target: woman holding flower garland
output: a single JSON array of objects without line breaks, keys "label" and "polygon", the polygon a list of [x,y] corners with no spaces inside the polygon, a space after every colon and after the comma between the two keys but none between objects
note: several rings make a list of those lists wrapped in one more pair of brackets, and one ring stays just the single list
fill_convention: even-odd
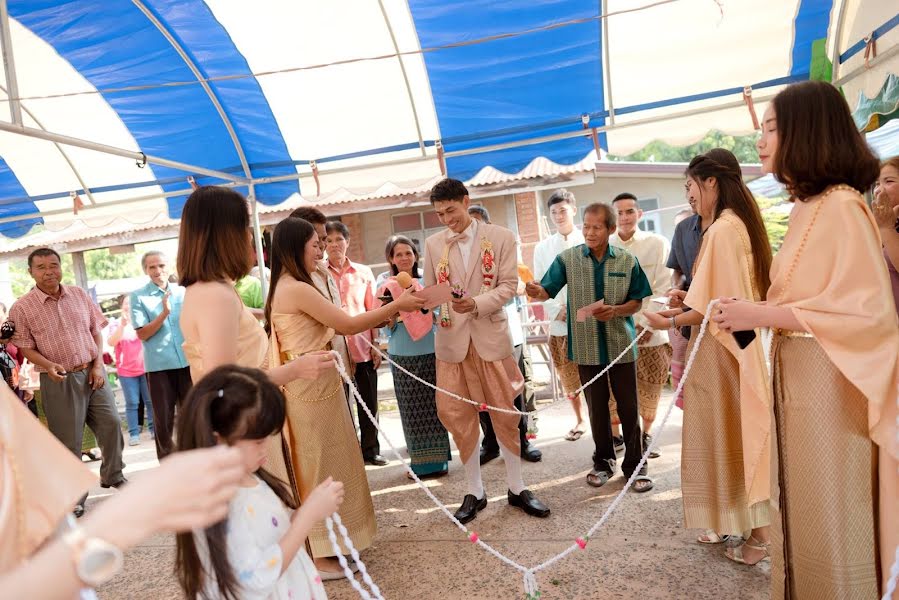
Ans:
[{"label": "woman holding flower garland", "polygon": [[[376,531],[375,515],[362,457],[340,377],[336,370],[329,370],[313,380],[293,380],[285,386],[287,417],[284,435],[285,445],[279,440],[269,448],[269,468],[273,474],[290,483],[302,503],[315,488],[330,476],[345,485],[345,500],[339,512],[357,551],[370,547]],[[388,304],[352,317],[336,306],[315,285],[311,275],[316,269],[319,253],[319,240],[313,225],[302,219],[290,217],[277,224],[272,237],[271,256],[272,278],[264,313],[270,333],[269,366],[288,364],[303,357],[322,355],[329,356],[332,349],[331,341],[335,334],[350,335],[372,329],[400,311],[418,310],[424,301],[407,291]],[[336,558],[323,523],[318,523],[309,534],[308,541],[315,564],[323,579],[338,579],[344,576]],[[359,419],[369,419],[364,413]]]},{"label": "woman holding flower garland", "polygon": [[[752,530],[744,545],[726,551],[727,558],[750,566],[768,558],[770,479],[770,394],[761,339],[739,341],[712,322],[698,347],[692,373],[685,384],[681,480],[686,527],[707,529],[696,541],[711,545]],[[721,296],[744,296],[764,301],[770,282],[771,249],[758,205],[743,182],[736,160],[728,150],[714,149],[691,160],[687,170],[687,196],[696,207],[704,233],[701,246],[693,268],[693,278],[682,304],[693,309],[643,313],[654,329],[694,326],[687,352],[689,357],[697,343],[698,331],[710,301]]]},{"label": "woman holding flower garland", "polygon": [[899,534],[897,486],[899,447],[896,440],[897,396],[899,389],[899,327],[876,224],[860,192],[869,189],[878,176],[879,163],[856,128],[847,105],[839,90],[824,82],[806,82],[788,87],[775,97],[764,115],[762,136],[757,144],[763,171],[773,174],[786,186],[794,202],[787,234],[771,269],[772,283],[766,304],[724,298],[714,319],[724,331],[741,331],[759,327],[773,328],[774,459],[772,497],[775,560],[772,570],[772,598],[879,598],[878,585],[887,581]]},{"label": "woman holding flower garland", "polygon": [[[438,418],[434,390],[415,380],[409,375],[391,365],[398,406],[412,470],[418,477],[437,477],[447,474],[451,455],[448,433]],[[392,361],[427,381],[436,381],[434,345],[434,317],[432,312],[415,311],[398,315],[390,320],[387,328],[389,337],[388,352]],[[404,236],[393,236],[387,242],[385,253],[393,277],[388,278],[378,292],[383,296],[388,291],[393,298],[398,298],[404,290],[396,278],[401,272],[410,275],[412,290],[422,289],[418,266],[419,252],[412,240]]]}]

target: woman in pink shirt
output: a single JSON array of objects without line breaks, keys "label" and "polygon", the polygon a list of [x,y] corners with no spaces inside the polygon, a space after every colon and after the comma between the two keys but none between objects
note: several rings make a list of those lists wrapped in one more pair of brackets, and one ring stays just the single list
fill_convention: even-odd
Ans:
[{"label": "woman in pink shirt", "polygon": [[107,343],[114,348],[117,373],[122,386],[126,405],[126,416],[130,438],[129,445],[135,446],[140,444],[141,421],[138,414],[139,403],[143,402],[147,416],[147,426],[152,436],[154,434],[152,408],[144,365],[143,346],[130,322],[130,304],[127,294],[120,297],[122,317],[110,325],[110,332]]}]

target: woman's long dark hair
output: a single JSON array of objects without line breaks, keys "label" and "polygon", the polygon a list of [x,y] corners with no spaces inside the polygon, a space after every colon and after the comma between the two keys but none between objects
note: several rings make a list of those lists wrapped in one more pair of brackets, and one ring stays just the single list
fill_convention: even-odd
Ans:
[{"label": "woman's long dark hair", "polygon": [[847,184],[863,193],[871,187],[879,176],[879,161],[856,126],[844,97],[836,87],[823,81],[809,81],[790,85],[776,95],[772,101],[775,114],[778,139],[773,168],[776,179],[785,185],[793,198],[804,201],[825,191],[828,187],[839,184]]},{"label": "woman's long dark hair", "polygon": [[716,178],[718,187],[718,198],[714,217],[716,221],[724,209],[731,209],[743,223],[749,235],[754,265],[755,278],[758,285],[761,298],[765,300],[770,283],[770,269],[772,261],[772,251],[760,209],[751,193],[743,181],[738,161],[731,152],[717,147],[702,155],[696,156],[690,163],[686,171],[686,176],[698,182],[702,182],[712,177]]},{"label": "woman's long dark hair", "polygon": [[305,248],[310,239],[318,236],[312,224],[302,219],[294,217],[288,217],[280,222],[275,228],[272,236],[271,259],[271,274],[270,285],[265,306],[266,333],[271,333],[271,313],[274,296],[281,276],[286,274],[317,289],[305,265]]},{"label": "woman's long dark hair", "polygon": [[420,277],[418,266],[420,255],[418,249],[413,241],[407,237],[402,235],[395,235],[388,239],[385,250],[385,256],[390,266],[390,270],[393,275],[397,275],[399,271],[397,267],[391,262],[397,245],[402,244],[408,245],[412,249],[415,259],[412,269],[412,277],[416,279]]},{"label": "woman's long dark hair", "polygon": [[[285,400],[281,392],[261,370],[223,364],[194,384],[179,410],[177,432],[178,451],[212,447],[218,444],[217,437],[231,443],[244,439],[264,439],[281,431],[286,417]],[[228,600],[240,600],[240,588],[228,558],[226,540],[227,518],[205,529],[205,537],[212,573],[207,573],[199,557],[193,533],[178,533],[176,568],[180,585],[188,598],[208,598],[205,589],[207,577],[213,575],[219,592],[216,596]],[[259,469],[256,473],[289,508],[296,508],[296,503],[287,485],[264,469]]]}]

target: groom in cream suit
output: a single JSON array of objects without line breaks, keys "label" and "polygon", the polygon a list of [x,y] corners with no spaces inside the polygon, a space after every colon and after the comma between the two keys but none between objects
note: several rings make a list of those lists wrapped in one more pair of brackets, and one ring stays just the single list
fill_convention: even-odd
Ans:
[{"label": "groom in cream suit", "polygon": [[[430,200],[441,222],[447,229],[426,239],[424,275],[426,285],[445,282],[458,291],[451,303],[441,306],[435,342],[437,386],[483,405],[514,410],[514,400],[525,382],[512,355],[511,337],[504,306],[515,294],[518,282],[516,241],[513,233],[507,229],[472,219],[467,211],[471,202],[463,182],[453,179],[443,179],[431,189]],[[468,492],[455,516],[462,524],[470,521],[488,504],[481,477],[478,448],[480,433],[478,408],[438,392],[436,398],[439,418],[452,436],[463,461],[468,482]],[[509,503],[533,516],[546,517],[551,511],[525,487],[522,479],[518,425],[519,415],[489,411],[506,467]]]}]

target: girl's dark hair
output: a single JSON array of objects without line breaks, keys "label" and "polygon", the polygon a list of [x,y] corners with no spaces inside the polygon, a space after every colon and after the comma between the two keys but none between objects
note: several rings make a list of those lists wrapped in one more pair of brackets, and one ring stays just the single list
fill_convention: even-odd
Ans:
[{"label": "girl's dark hair", "polygon": [[419,251],[414,242],[406,236],[400,235],[396,235],[388,239],[385,250],[385,254],[387,261],[390,265],[390,270],[393,275],[398,275],[398,268],[391,262],[397,245],[402,244],[410,246],[413,252],[415,259],[412,269],[412,277],[416,278],[420,277],[418,266],[420,258]]},{"label": "girl's dark hair", "polygon": [[777,94],[773,100],[778,138],[773,170],[777,179],[784,184],[794,198],[804,201],[825,191],[828,187],[838,184],[847,184],[861,192],[868,190],[879,177],[879,162],[854,123],[850,110],[840,91],[829,83],[818,81],[809,81],[791,85]]},{"label": "girl's dark hair", "polygon": [[314,227],[311,223],[297,217],[289,217],[279,222],[272,235],[271,260],[271,277],[265,309],[266,332],[271,333],[271,315],[273,300],[280,278],[286,274],[317,289],[311,277],[305,266],[305,248],[310,239],[314,238],[318,240]]},{"label": "girl's dark hair", "polygon": [[[231,365],[223,365],[213,370],[194,385],[179,409],[177,428],[178,451],[212,447],[218,444],[216,436],[230,443],[245,439],[261,440],[280,432],[284,424],[286,413],[284,396],[261,370]],[[228,558],[226,540],[227,518],[207,528],[204,534],[212,573],[206,572],[200,559],[193,533],[177,534],[177,556],[176,569],[181,587],[188,598],[208,598],[205,589],[207,577],[213,576],[218,590],[216,597],[228,600],[239,600],[241,590]],[[255,473],[289,508],[296,508],[297,503],[287,485],[262,468]]]},{"label": "girl's dark hair", "polygon": [[749,235],[756,281],[758,285],[761,298],[765,300],[770,283],[770,270],[772,259],[772,251],[760,209],[751,193],[744,183],[739,165],[732,153],[724,149],[716,148],[702,155],[697,156],[690,162],[686,172],[686,176],[700,182],[712,177],[716,178],[718,186],[718,200],[714,216],[716,221],[724,209],[731,209],[743,223]]},{"label": "girl's dark hair", "polygon": [[213,186],[203,186],[192,192],[183,208],[176,263],[181,285],[188,286],[196,282],[211,281],[238,280],[247,275],[253,265],[254,257],[248,238],[249,218],[247,202],[241,194],[228,188]]}]

